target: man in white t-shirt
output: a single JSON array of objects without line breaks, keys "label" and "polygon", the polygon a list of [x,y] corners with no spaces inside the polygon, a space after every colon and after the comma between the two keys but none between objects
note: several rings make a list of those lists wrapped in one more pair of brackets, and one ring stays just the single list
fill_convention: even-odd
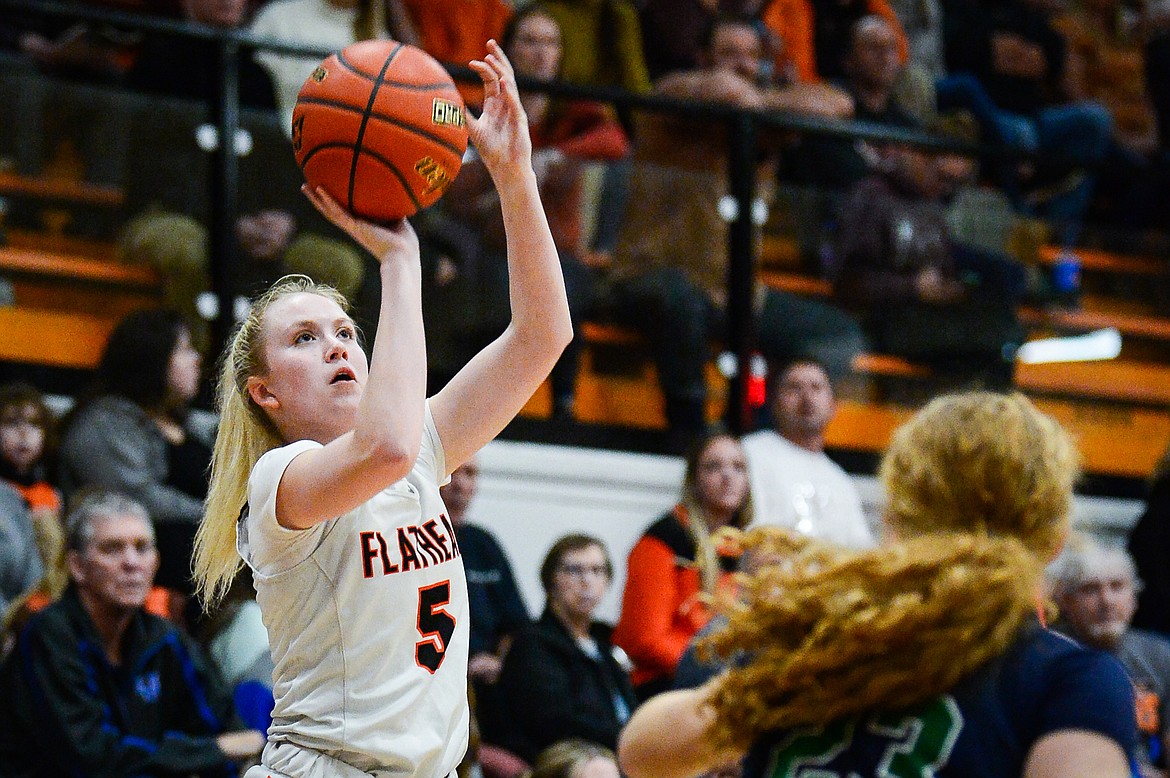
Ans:
[{"label": "man in white t-shirt", "polygon": [[798,360],[788,364],[776,375],[771,398],[775,429],[757,431],[744,437],[742,442],[748,461],[755,523],[786,526],[805,534],[856,548],[873,546],[875,540],[863,514],[859,495],[851,478],[824,454],[824,432],[835,412],[835,400],[829,375],[823,366],[813,360]]}]

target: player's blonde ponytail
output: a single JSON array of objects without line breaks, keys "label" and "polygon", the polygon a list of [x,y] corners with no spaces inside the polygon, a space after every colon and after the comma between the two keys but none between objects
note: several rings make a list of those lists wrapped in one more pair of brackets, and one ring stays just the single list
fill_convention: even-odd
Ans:
[{"label": "player's blonde ponytail", "polygon": [[346,301],[334,288],[318,284],[306,276],[286,276],[254,302],[247,316],[239,325],[223,357],[217,390],[217,402],[220,420],[212,457],[210,482],[204,516],[195,538],[193,569],[196,591],[205,608],[209,610],[223,598],[242,563],[236,551],[236,522],[247,501],[247,485],[251,470],[263,454],[283,444],[275,428],[260,408],[253,403],[247,391],[248,377],[262,374],[264,367],[262,329],[264,314],[272,303],[291,294],[302,292],[323,295],[346,308]]},{"label": "player's blonde ponytail", "polygon": [[940,694],[1008,648],[1039,603],[1044,566],[1059,549],[1067,530],[1072,486],[1077,474],[1075,451],[1066,433],[1022,396],[973,393],[936,399],[896,433],[879,470],[889,498],[886,521],[895,541],[881,548],[857,554],[774,528],[754,529],[741,539],[745,550],[759,565],[755,574],[742,577],[741,600],[728,606],[728,627],[710,638],[705,647],[723,657],[740,656],[708,700],[716,714],[710,737],[721,747],[746,748],[766,731],[826,723],[862,712],[898,711]]}]

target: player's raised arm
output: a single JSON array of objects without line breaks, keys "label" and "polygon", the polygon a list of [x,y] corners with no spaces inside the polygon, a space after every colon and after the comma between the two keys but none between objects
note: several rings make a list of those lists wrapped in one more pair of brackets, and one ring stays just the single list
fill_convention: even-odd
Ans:
[{"label": "player's raised arm", "polygon": [[485,105],[480,118],[468,117],[471,138],[499,193],[506,233],[510,290],[511,322],[503,334],[482,350],[431,401],[431,409],[445,450],[447,471],[452,471],[494,437],[515,416],[547,376],[573,335],[560,262],[539,196],[531,159],[531,143],[527,120],[518,95],[512,68],[497,42],[489,40],[486,58],[470,63],[485,82]]}]

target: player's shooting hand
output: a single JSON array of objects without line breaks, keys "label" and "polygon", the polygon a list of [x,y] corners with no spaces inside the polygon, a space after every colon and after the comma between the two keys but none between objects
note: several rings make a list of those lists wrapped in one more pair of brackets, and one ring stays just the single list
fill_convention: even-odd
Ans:
[{"label": "player's shooting hand", "polygon": [[385,262],[396,257],[407,259],[418,265],[420,260],[419,241],[410,223],[404,219],[390,225],[380,225],[355,217],[343,208],[319,186],[315,191],[306,184],[302,186],[303,193],[328,220],[348,234],[380,262]]},{"label": "player's shooting hand", "polygon": [[493,179],[511,169],[521,171],[530,166],[532,147],[526,114],[521,104],[512,67],[500,46],[493,40],[488,40],[488,52],[483,60],[473,60],[469,66],[478,73],[484,82],[485,96],[483,110],[479,117],[467,116],[471,140]]}]

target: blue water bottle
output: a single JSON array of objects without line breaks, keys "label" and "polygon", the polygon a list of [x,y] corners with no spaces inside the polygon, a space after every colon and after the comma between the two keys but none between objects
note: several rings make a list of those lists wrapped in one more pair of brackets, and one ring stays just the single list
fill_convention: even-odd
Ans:
[{"label": "blue water bottle", "polygon": [[1053,265],[1051,273],[1052,286],[1058,301],[1062,304],[1072,306],[1078,305],[1081,286],[1081,260],[1072,250],[1064,250],[1059,255]]}]

